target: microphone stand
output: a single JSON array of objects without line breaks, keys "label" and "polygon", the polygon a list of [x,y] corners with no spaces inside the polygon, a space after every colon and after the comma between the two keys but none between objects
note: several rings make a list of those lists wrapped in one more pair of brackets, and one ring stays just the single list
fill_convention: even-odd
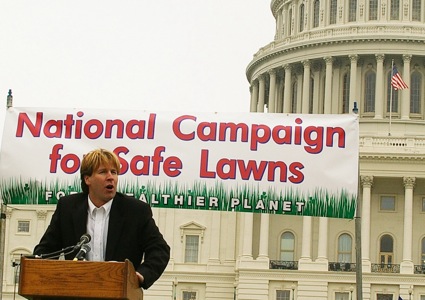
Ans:
[{"label": "microphone stand", "polygon": [[47,259],[51,259],[59,257],[61,254],[62,253],[68,254],[73,252],[74,250],[75,245],[71,246],[69,246],[60,250],[45,254],[37,255],[29,255],[24,257],[29,258],[33,258],[42,259],[46,258]]}]

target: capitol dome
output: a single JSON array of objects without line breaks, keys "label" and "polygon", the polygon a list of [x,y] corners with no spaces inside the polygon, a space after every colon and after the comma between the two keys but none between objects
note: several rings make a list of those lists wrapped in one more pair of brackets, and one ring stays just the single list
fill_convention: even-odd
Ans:
[{"label": "capitol dome", "polygon": [[[294,1],[272,0],[271,9],[276,22],[275,39],[256,52],[245,73],[251,85],[251,111],[279,113],[310,113],[329,114],[350,113],[356,103],[361,118],[362,132],[384,135],[410,136],[415,135],[424,135],[423,125],[424,115],[424,44],[425,40],[424,5],[422,0],[404,1],[395,0],[389,1],[332,0],[328,1]],[[403,90],[391,89],[392,66],[395,66],[408,88]]]}]

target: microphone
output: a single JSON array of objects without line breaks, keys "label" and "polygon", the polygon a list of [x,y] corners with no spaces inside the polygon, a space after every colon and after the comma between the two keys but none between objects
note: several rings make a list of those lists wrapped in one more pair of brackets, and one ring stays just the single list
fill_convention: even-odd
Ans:
[{"label": "microphone", "polygon": [[91,237],[88,233],[82,235],[79,242],[74,246],[74,250],[80,249],[83,245],[89,243],[91,239]]},{"label": "microphone", "polygon": [[80,249],[79,251],[73,260],[76,261],[80,260],[84,260],[86,255],[91,249],[89,245],[87,244],[83,244]]}]

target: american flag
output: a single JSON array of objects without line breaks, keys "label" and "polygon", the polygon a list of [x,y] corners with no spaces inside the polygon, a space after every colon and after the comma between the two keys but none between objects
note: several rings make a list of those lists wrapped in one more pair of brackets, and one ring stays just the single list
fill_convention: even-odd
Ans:
[{"label": "american flag", "polygon": [[407,84],[404,82],[399,73],[395,65],[393,67],[391,81],[391,85],[395,90],[399,90],[406,89],[408,88]]}]

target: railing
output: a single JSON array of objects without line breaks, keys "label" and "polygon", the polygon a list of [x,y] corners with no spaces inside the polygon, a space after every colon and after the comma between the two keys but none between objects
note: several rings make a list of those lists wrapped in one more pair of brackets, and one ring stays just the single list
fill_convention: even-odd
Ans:
[{"label": "railing", "polygon": [[425,274],[425,265],[415,265],[414,268],[414,274]]},{"label": "railing", "polygon": [[411,154],[420,155],[425,153],[425,138],[417,138],[407,137],[403,138],[389,137],[361,137],[359,141],[360,152],[373,153],[379,153],[384,152],[390,154],[404,154],[402,155]]},{"label": "railing", "polygon": [[355,272],[356,270],[356,264],[354,263],[347,263],[333,262],[329,262],[328,269],[330,271],[336,271],[351,272]]},{"label": "railing", "polygon": [[371,264],[371,272],[374,273],[400,273],[400,265],[398,264]]},{"label": "railing", "polygon": [[298,270],[298,261],[286,261],[274,260],[270,260],[270,269],[277,269],[294,270]]},{"label": "railing", "polygon": [[[371,264],[371,273],[400,273],[400,264],[378,264],[374,263],[376,264]],[[356,263],[347,263],[333,262],[329,262],[328,267],[328,271],[339,272],[356,272]],[[298,261],[290,261],[270,260],[269,268],[272,269],[294,270],[298,270]],[[414,265],[414,274],[425,274],[425,265]]]},{"label": "railing", "polygon": [[287,36],[284,36],[275,41],[274,41],[263,47],[254,55],[255,58],[281,47],[286,49],[301,43],[305,44],[310,41],[315,42],[325,41],[331,38],[335,38],[340,39],[341,37],[352,38],[355,36],[357,38],[368,38],[378,36],[382,38],[395,38],[402,39],[406,37],[406,34],[409,34],[409,38],[413,40],[423,41],[424,39],[425,28],[420,24],[415,25],[405,24],[391,24],[385,23],[378,26],[374,23],[366,23],[362,25],[356,24],[357,25],[349,24],[341,26],[332,25],[322,28],[315,28]]}]

